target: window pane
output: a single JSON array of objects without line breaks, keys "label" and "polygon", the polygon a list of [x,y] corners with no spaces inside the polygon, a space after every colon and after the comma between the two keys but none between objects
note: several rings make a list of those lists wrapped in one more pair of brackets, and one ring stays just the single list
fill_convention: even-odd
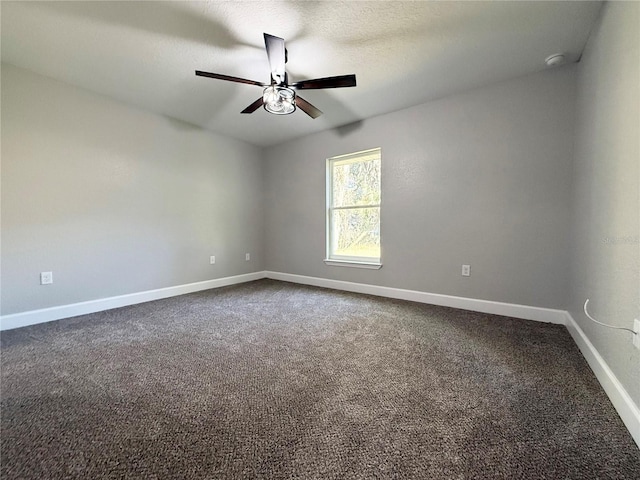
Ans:
[{"label": "window pane", "polygon": [[332,171],[333,183],[332,198],[334,207],[380,204],[380,158],[361,162],[334,162]]},{"label": "window pane", "polygon": [[331,256],[367,257],[380,259],[380,207],[364,208],[332,210],[331,229],[332,235]]}]

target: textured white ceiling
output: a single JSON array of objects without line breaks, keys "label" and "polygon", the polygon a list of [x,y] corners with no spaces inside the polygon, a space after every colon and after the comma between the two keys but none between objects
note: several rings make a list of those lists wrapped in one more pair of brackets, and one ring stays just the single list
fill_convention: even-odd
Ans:
[{"label": "textured white ceiling", "polygon": [[[296,2],[15,2],[1,1],[2,61],[162,114],[264,147],[314,132],[348,124],[470,88],[542,70],[545,57],[555,52],[566,52],[572,62],[579,58],[602,3],[596,2],[561,1],[555,2]],[[273,116],[261,109],[248,116],[238,113],[261,95],[261,88],[194,76],[195,69],[269,82],[269,70],[262,32],[285,38],[289,56],[287,67],[290,82],[304,79],[356,73],[357,88],[305,91],[301,95],[325,113],[315,121],[299,111],[289,116]]]}]

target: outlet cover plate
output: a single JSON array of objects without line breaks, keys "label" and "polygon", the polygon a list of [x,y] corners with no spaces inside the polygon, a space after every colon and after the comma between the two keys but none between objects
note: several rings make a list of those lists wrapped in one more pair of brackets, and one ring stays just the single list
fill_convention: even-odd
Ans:
[{"label": "outlet cover plate", "polygon": [[52,284],[53,282],[53,276],[52,272],[41,272],[40,277],[40,284],[43,285]]},{"label": "outlet cover plate", "polygon": [[640,349],[640,320],[636,319],[634,319],[634,323],[633,330],[636,333],[633,337],[633,344],[635,348]]}]

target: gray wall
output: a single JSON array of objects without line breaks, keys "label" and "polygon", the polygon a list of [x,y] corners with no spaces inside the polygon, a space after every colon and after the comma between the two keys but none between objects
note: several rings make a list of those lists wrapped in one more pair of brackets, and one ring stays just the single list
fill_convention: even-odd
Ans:
[{"label": "gray wall", "polygon": [[[374,118],[347,128],[312,135],[266,150],[266,262],[267,270],[550,308],[565,308],[568,286],[567,258],[571,168],[574,122],[575,66],[569,66],[512,80]],[[374,147],[382,147],[382,267],[381,271],[325,266],[325,158]],[[471,264],[471,278],[461,277],[461,264]]]},{"label": "gray wall", "polygon": [[580,64],[578,74],[572,239],[570,251],[572,260],[569,311],[635,401],[640,406],[640,351],[632,347],[632,334],[607,329],[589,321],[581,310],[585,299],[590,297],[589,310],[597,320],[632,328],[634,318],[639,318],[640,296],[640,88],[640,3],[611,2],[604,5],[601,19],[592,33]]},{"label": "gray wall", "polygon": [[[5,64],[2,65],[2,234],[2,315],[263,270],[262,152],[256,147],[207,132],[194,126],[135,109],[94,94]],[[54,285],[39,286],[40,271],[54,271]],[[216,254],[218,264],[209,266],[209,255]],[[252,253],[252,260],[245,263],[244,252]]]}]

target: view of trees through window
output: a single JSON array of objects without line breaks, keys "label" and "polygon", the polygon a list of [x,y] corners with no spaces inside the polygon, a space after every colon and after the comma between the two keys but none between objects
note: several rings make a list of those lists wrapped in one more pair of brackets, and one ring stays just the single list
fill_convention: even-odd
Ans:
[{"label": "view of trees through window", "polygon": [[330,176],[329,237],[329,258],[358,259],[380,261],[380,212],[381,190],[381,170],[380,149],[369,151],[330,160]]}]

